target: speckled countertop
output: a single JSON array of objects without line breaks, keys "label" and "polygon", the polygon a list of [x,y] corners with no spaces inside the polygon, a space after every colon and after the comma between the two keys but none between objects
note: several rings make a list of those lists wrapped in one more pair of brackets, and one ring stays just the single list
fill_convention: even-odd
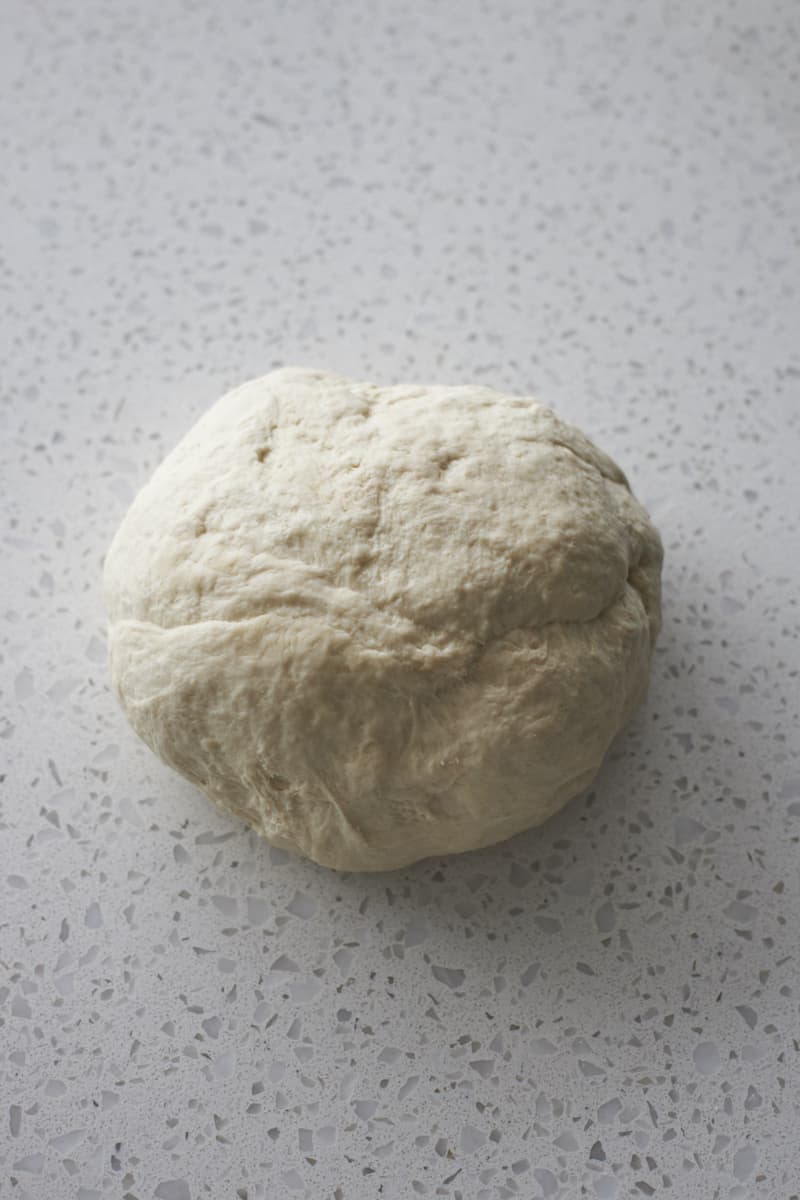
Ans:
[{"label": "speckled countertop", "polygon": [[[800,1193],[798,608],[800,359],[797,9],[789,0],[436,3],[10,2],[2,42],[0,331],[3,513],[0,907],[0,1195],[38,1200],[211,1200],[650,1197],[788,1200]],[[99,583],[103,552],[131,496],[181,432],[226,387],[282,363],[317,365],[376,380],[479,381],[541,396],[621,460],[666,541],[665,625],[648,702],[615,747],[592,792],[541,829],[494,849],[378,877],[341,876],[267,848],[166,770],[135,740],[109,693]]]}]

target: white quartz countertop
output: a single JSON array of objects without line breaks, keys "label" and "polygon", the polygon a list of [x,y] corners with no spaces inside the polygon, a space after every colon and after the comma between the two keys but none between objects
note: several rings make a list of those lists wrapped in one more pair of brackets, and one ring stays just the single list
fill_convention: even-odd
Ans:
[{"label": "white quartz countertop", "polygon": [[[792,0],[438,3],[164,0],[8,2],[0,51],[0,437],[2,504],[0,783],[0,1196],[32,1200],[336,1200],[616,1198],[787,1200],[800,1194],[800,780],[798,643],[800,398],[800,22]],[[221,814],[136,742],[109,690],[99,581],[104,551],[130,499],[166,451],[222,390],[280,364],[313,365],[376,381],[476,382],[537,396],[586,430],[623,465],[665,538],[665,619],[647,702],[614,748],[593,789],[542,828],[495,848],[382,876],[342,876],[273,850]]]}]

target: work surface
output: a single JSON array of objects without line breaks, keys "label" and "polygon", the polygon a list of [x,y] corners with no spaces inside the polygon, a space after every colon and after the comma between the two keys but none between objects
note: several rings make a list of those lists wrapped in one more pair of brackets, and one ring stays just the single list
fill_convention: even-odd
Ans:
[{"label": "work surface", "polygon": [[[0,918],[0,1195],[47,1200],[221,1200],[595,1197],[788,1198],[800,1192],[798,614],[798,157],[797,12],[791,4],[669,2],[438,4],[12,3],[2,43],[2,377],[3,531]],[[593,789],[547,825],[497,848],[384,876],[341,876],[271,850],[160,765],[130,732],[109,690],[99,584],[103,554],[128,502],[163,454],[227,386],[287,362],[383,381],[472,381],[539,397],[584,428],[625,467],[665,538],[665,619],[648,701],[611,753]]]}]

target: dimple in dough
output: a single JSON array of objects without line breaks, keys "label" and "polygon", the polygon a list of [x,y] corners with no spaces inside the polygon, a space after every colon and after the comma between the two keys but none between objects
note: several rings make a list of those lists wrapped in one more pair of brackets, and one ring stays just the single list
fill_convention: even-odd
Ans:
[{"label": "dimple in dough", "polygon": [[533,400],[474,386],[375,386],[312,370],[283,369],[245,384],[220,399],[169,455],[134,501],[109,550],[104,574],[113,685],[134,729],[160,758],[196,784],[215,804],[242,817],[270,842],[344,871],[398,868],[426,856],[487,846],[541,822],[589,785],[609,745],[644,694],[660,616],[661,540],[618,467],[583,435]]}]

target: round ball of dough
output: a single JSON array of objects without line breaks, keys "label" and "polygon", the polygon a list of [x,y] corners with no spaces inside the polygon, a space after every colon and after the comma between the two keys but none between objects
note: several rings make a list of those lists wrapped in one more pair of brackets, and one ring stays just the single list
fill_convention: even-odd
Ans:
[{"label": "round ball of dough", "polygon": [[134,729],[161,759],[199,786],[214,803],[244,818],[269,841],[339,870],[400,868],[422,857],[485,846],[541,822],[589,785],[609,745],[645,691],[659,621],[661,542],[619,468],[583,435],[534,401],[473,386],[374,386],[310,370],[284,369],[240,386],[216,403],[161,465],[127,512],[104,565],[113,685]]}]

